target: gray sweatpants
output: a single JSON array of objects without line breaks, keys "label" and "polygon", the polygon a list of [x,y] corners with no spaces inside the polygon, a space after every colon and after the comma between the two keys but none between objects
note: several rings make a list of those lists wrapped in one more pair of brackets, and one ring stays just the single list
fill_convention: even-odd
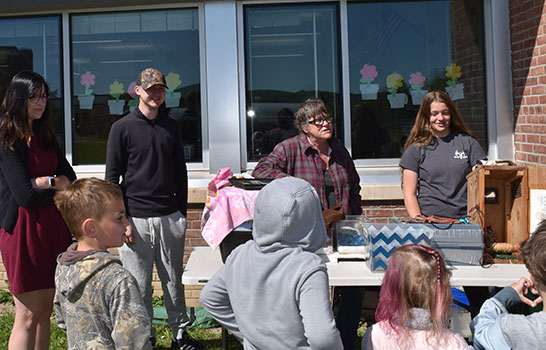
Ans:
[{"label": "gray sweatpants", "polygon": [[[137,281],[151,320],[153,318],[152,295],[152,280],[153,266],[155,262],[158,275],[161,281],[168,318],[168,323],[171,328],[175,338],[180,338],[189,321],[186,311],[184,288],[181,281],[183,270],[183,261],[185,238],[186,218],[178,211],[169,215],[160,217],[141,218],[129,217],[135,233],[135,242],[132,246],[125,244],[119,248],[120,257],[124,267],[131,272]],[[152,326],[152,334],[156,333]]]}]

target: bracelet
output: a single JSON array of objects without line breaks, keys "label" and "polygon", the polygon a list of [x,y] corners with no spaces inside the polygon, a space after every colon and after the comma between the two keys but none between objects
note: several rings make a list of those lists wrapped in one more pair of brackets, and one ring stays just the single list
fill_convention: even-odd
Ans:
[{"label": "bracelet", "polygon": [[45,176],[48,178],[49,182],[49,189],[53,189],[55,185],[55,178],[52,176]]}]

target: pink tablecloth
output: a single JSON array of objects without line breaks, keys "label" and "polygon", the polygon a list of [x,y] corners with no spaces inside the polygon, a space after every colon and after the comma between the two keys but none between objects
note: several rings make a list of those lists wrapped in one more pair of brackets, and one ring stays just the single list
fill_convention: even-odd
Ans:
[{"label": "pink tablecloth", "polygon": [[255,199],[259,191],[250,191],[230,186],[228,179],[232,176],[231,172],[227,167],[219,170],[214,179],[209,183],[207,201],[203,213],[201,234],[205,241],[215,250],[225,237],[235,228],[248,221],[253,219]]}]

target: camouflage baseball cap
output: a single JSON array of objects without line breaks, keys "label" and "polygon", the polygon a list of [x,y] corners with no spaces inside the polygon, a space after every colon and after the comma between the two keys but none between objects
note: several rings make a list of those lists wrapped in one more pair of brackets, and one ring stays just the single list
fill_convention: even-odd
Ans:
[{"label": "camouflage baseball cap", "polygon": [[137,86],[141,86],[145,90],[155,85],[161,85],[167,87],[165,76],[158,70],[154,68],[146,68],[139,74],[136,83]]}]

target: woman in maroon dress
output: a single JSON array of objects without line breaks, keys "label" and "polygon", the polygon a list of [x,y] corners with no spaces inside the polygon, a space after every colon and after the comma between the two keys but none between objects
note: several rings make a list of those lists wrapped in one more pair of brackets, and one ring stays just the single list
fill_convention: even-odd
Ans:
[{"label": "woman in maroon dress", "polygon": [[48,114],[46,108],[49,97],[49,90],[47,84],[39,74],[24,70],[13,77],[0,108],[0,250],[10,286],[10,292],[14,295],[15,305],[15,319],[9,343],[9,349],[48,349],[50,333],[50,318],[53,304],[54,290],[54,276],[57,255],[65,250],[71,242],[71,235],[60,214],[53,203],[53,197],[56,190],[61,190],[77,177],[60,149],[52,132],[47,125]]}]

